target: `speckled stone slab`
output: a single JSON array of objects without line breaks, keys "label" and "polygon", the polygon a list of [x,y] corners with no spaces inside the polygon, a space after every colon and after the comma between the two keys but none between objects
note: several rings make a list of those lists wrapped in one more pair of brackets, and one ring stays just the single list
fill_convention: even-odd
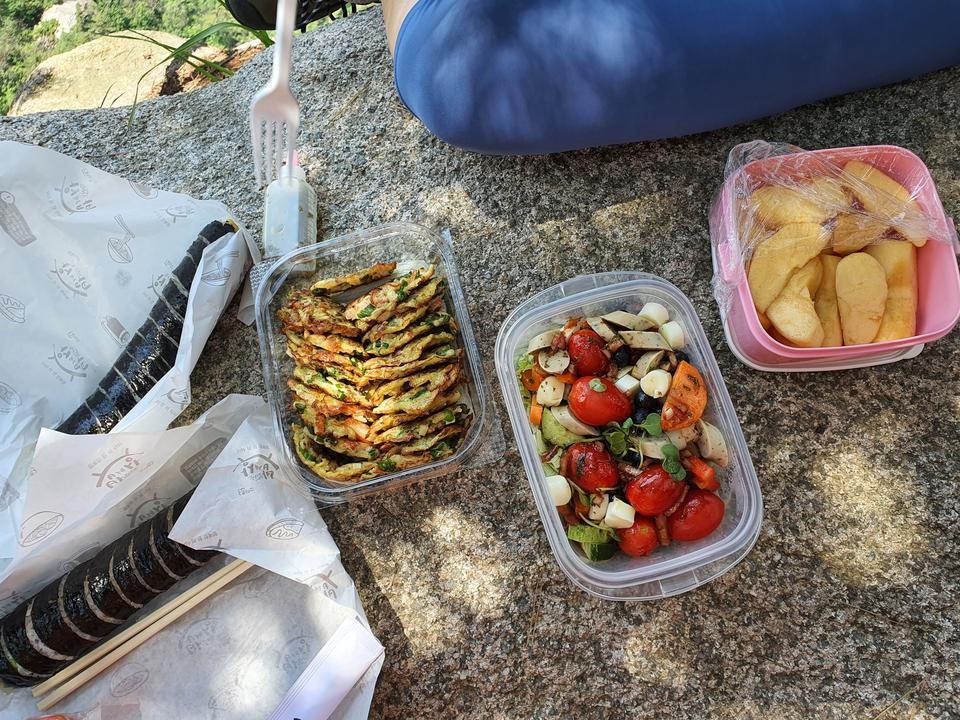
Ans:
[{"label": "speckled stone slab", "polygon": [[[839,719],[960,718],[960,462],[960,334],[941,340],[912,360],[880,368],[825,374],[764,374],[745,367],[727,349],[712,291],[707,215],[730,146],[754,138],[788,141],[807,148],[888,143],[910,147],[928,164],[949,214],[960,217],[960,69],[812,105],[761,122],[676,140],[533,158],[481,157],[449,147],[428,134],[396,98],[378,10],[296,39],[294,84],[302,109],[301,157],[318,193],[322,238],[396,219],[452,228],[465,292],[489,373],[496,331],[511,307],[538,290],[578,273],[635,268],[664,276],[687,293],[700,314],[746,434],[764,494],[766,519],[755,549],[736,569],[691,593],[653,603],[621,604],[593,599],[570,584],[551,557],[508,427],[508,453],[493,466],[324,512],[387,655],[371,714],[374,718],[675,718]],[[42,144],[140,182],[224,201],[255,231],[261,223],[262,201],[252,184],[247,121],[248,99],[269,75],[269,51],[225,82],[198,92],[143,103],[131,128],[123,110],[60,112],[0,120],[0,137]],[[263,392],[255,333],[230,315],[223,317],[194,374],[194,401],[184,422],[229,392]]]}]

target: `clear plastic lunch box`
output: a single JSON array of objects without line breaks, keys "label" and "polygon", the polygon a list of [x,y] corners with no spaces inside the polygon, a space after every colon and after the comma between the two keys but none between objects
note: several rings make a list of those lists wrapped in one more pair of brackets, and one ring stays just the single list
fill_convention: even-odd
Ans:
[{"label": "clear plastic lunch box", "polygon": [[[264,274],[256,292],[255,309],[265,384],[278,446],[283,449],[282,461],[297,490],[309,493],[319,505],[333,505],[489,462],[502,455],[503,439],[481,363],[450,240],[425,227],[411,223],[391,223],[294,250],[278,259]],[[418,467],[382,475],[360,482],[338,482],[321,479],[301,463],[292,444],[290,426],[299,420],[292,407],[287,382],[292,376],[294,362],[286,353],[286,343],[277,314],[290,289],[308,286],[318,278],[335,276],[358,271],[376,262],[398,261],[398,268],[435,263],[438,273],[447,279],[446,306],[457,322],[456,343],[463,351],[462,402],[472,410],[473,420],[457,451],[449,457]],[[371,286],[357,288],[353,294],[359,296]]]},{"label": "clear plastic lunch box", "polygon": [[[560,567],[573,583],[593,595],[612,600],[653,600],[689,591],[728,571],[748,553],[758,537],[762,516],[762,497],[757,477],[735,412],[713,354],[693,306],[678,288],[657,276],[638,272],[611,272],[576,277],[537,294],[522,303],[504,320],[496,344],[496,369],[524,467],[550,546]],[[719,494],[726,504],[726,512],[720,527],[708,537],[696,542],[675,542],[639,559],[618,552],[611,560],[597,562],[586,560],[579,547],[567,540],[565,526],[549,497],[543,470],[516,377],[516,363],[525,353],[530,338],[551,328],[562,326],[570,316],[603,314],[617,309],[635,313],[649,300],[663,304],[684,329],[686,340],[684,350],[701,372],[707,384],[709,401],[705,418],[723,432],[730,455],[730,465],[720,473],[721,488]]]},{"label": "clear plastic lunch box", "polygon": [[[762,328],[753,303],[746,277],[732,248],[738,247],[735,205],[735,174],[727,178],[711,211],[712,256],[715,275],[736,287],[727,307],[721,302],[720,307],[726,338],[732,352],[745,364],[759,370],[775,372],[832,371],[885,364],[917,356],[925,345],[948,334],[960,319],[960,273],[956,255],[960,251],[953,226],[945,213],[929,170],[914,153],[898,146],[861,146],[810,151],[830,162],[841,165],[851,160],[861,160],[876,167],[907,187],[940,235],[954,238],[953,243],[930,240],[917,251],[918,292],[917,331],[914,337],[871,344],[822,348],[796,348],[779,343]],[[741,169],[754,182],[760,184],[774,166],[787,179],[803,178],[805,153],[756,160]]]}]

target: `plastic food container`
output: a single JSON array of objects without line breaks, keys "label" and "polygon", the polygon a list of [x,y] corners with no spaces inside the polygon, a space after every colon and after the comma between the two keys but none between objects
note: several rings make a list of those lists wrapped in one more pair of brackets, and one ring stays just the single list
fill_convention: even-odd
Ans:
[{"label": "plastic food container", "polygon": [[[471,323],[460,284],[451,245],[448,239],[422,226],[410,223],[391,223],[295,250],[278,259],[264,274],[256,293],[255,306],[265,385],[279,447],[283,448],[282,460],[298,490],[309,493],[320,505],[333,505],[486,463],[502,453],[503,440],[490,399],[490,390],[483,374]],[[286,353],[286,343],[277,314],[291,288],[308,286],[318,278],[356,272],[375,263],[389,261],[420,264],[433,263],[447,280],[445,295],[446,306],[457,321],[456,344],[464,350],[463,363],[464,380],[459,387],[462,394],[461,402],[469,406],[473,413],[473,421],[457,451],[451,456],[428,464],[354,483],[330,481],[319,478],[301,463],[292,444],[290,426],[299,419],[292,409],[287,381],[292,377],[294,362]],[[315,263],[316,274],[302,272],[305,267],[312,270]],[[367,290],[367,286],[356,290],[357,297]]]},{"label": "plastic food container", "polygon": [[[762,516],[762,499],[758,480],[738,421],[718,367],[693,306],[678,288],[657,276],[636,272],[614,272],[576,277],[533,296],[516,308],[502,324],[496,344],[496,367],[515,437],[548,541],[560,567],[574,584],[594,595],[611,600],[653,600],[689,591],[729,570],[750,551],[759,533]],[[705,418],[723,432],[730,455],[730,465],[720,473],[721,487],[719,494],[727,505],[722,525],[711,535],[697,542],[674,542],[640,559],[618,553],[609,561],[591,562],[567,539],[564,524],[549,497],[543,471],[515,374],[516,361],[525,354],[528,342],[535,335],[563,324],[572,315],[596,315],[619,309],[637,313],[648,300],[663,304],[686,331],[686,351],[707,382],[709,401]]]},{"label": "plastic food container", "polygon": [[[960,319],[960,276],[956,255],[960,250],[952,224],[945,213],[929,171],[917,156],[906,149],[894,146],[865,146],[812,151],[828,161],[839,164],[858,159],[873,165],[906,187],[939,231],[954,238],[953,244],[931,240],[917,250],[919,298],[916,335],[909,338],[864,345],[822,348],[799,348],[785,345],[772,338],[761,326],[744,273],[739,266],[736,253],[729,251],[738,233],[734,202],[734,175],[728,177],[711,212],[711,233],[720,240],[712,245],[714,272],[728,283],[738,283],[727,308],[721,307],[726,338],[733,353],[748,366],[767,371],[823,371],[878,365],[916,356],[925,344],[947,335]],[[748,163],[742,170],[759,185],[775,162],[780,174],[791,179],[804,177],[801,168],[805,152],[792,156],[779,156]]]}]

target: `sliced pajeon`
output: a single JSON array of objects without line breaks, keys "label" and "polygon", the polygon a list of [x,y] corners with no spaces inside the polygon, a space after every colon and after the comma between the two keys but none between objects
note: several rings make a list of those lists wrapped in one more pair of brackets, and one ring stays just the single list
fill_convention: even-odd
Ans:
[{"label": "sliced pajeon", "polygon": [[336,399],[320,390],[293,379],[287,383],[298,398],[305,402],[317,415],[334,416],[347,416],[366,423],[372,422],[375,418],[371,410],[360,405],[346,402]]},{"label": "sliced pajeon", "polygon": [[441,312],[444,307],[442,298],[437,297],[425,304],[407,309],[398,308],[397,312],[385,320],[373,326],[364,334],[363,341],[368,345],[385,336],[400,332],[429,314]]},{"label": "sliced pajeon", "polygon": [[435,266],[431,265],[425,268],[418,268],[402,277],[379,286],[373,290],[347,304],[344,310],[344,315],[348,320],[361,321],[368,327],[378,321],[393,310],[397,304],[409,298],[410,293],[431,279],[435,272]]},{"label": "sliced pajeon", "polygon": [[[456,386],[462,379],[462,349],[455,345],[457,324],[443,302],[448,283],[432,265],[418,267],[397,278],[395,264],[383,263],[346,275],[314,282],[309,292],[291,291],[278,313],[287,339],[287,354],[297,363],[288,382],[292,395],[291,406],[300,419],[290,424],[294,449],[302,464],[321,479],[338,482],[357,482],[430,462],[453,453],[462,441],[473,419]],[[336,293],[355,289],[340,305]],[[389,279],[370,289],[365,285],[390,275]]]},{"label": "sliced pajeon", "polygon": [[310,289],[312,293],[320,295],[339,292],[364,285],[390,276],[396,268],[396,261],[387,263],[379,263],[359,271],[335,277],[322,279],[312,284]]},{"label": "sliced pajeon", "polygon": [[363,362],[362,367],[364,371],[388,367],[401,366],[421,359],[426,349],[439,345],[453,343],[454,337],[450,332],[436,332],[417,339],[416,341],[409,343],[398,351],[389,355],[370,358]]},{"label": "sliced pajeon", "polygon": [[470,412],[465,404],[455,404],[427,416],[399,424],[376,435],[376,443],[402,443],[412,440],[425,437],[439,431],[447,426],[469,421]]},{"label": "sliced pajeon", "polygon": [[337,334],[347,337],[356,337],[362,334],[356,324],[345,318],[343,310],[339,304],[324,296],[315,296],[307,292],[292,291],[285,306],[278,311],[278,315],[285,329],[316,334]]},{"label": "sliced pajeon", "polygon": [[382,336],[364,345],[364,351],[372,355],[385,356],[395,352],[409,342],[438,328],[450,326],[452,331],[452,316],[445,312],[438,312],[429,314],[402,331]]},{"label": "sliced pajeon", "polygon": [[407,414],[421,412],[430,407],[435,400],[447,389],[459,381],[459,366],[452,366],[448,369],[452,371],[447,375],[447,381],[434,387],[427,385],[409,390],[399,395],[386,399],[374,408],[373,412],[377,414]]},{"label": "sliced pajeon", "polygon": [[364,376],[368,381],[377,380],[389,380],[407,376],[437,365],[457,362],[462,355],[462,350],[451,345],[444,345],[428,351],[418,360],[397,366],[365,369]]},{"label": "sliced pajeon", "polygon": [[311,387],[317,389],[338,400],[372,408],[373,404],[361,390],[350,384],[309,368],[299,366],[294,371],[294,378]]}]

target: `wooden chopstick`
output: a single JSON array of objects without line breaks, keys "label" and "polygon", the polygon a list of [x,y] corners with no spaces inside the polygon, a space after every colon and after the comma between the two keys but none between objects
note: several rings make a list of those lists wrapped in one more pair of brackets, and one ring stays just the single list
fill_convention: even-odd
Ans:
[{"label": "wooden chopstick", "polygon": [[170,601],[123,632],[79,659],[66,668],[33,689],[34,697],[50,693],[38,701],[38,710],[45,711],[81,687],[115,662],[120,659],[238,577],[253,565],[243,560],[235,560],[228,565]]}]

